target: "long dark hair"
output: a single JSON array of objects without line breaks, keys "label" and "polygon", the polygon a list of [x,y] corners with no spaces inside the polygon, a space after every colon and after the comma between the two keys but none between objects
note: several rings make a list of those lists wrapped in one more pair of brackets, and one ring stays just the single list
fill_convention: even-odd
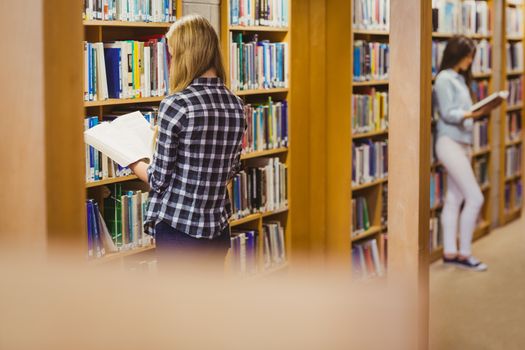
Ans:
[{"label": "long dark hair", "polygon": [[[442,60],[439,72],[447,69],[454,68],[459,62],[470,54],[475,55],[476,51],[476,47],[474,41],[469,38],[462,35],[458,35],[452,37],[447,43],[446,47],[444,51]],[[472,90],[471,85],[472,79],[472,71],[471,69],[472,65],[470,65],[467,70],[458,72],[463,76],[472,96]]]}]

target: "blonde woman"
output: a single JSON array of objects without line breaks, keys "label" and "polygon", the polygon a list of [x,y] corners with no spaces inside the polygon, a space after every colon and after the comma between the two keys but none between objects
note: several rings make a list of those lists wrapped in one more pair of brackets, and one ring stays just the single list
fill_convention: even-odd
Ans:
[{"label": "blonde woman", "polygon": [[151,164],[140,161],[130,166],[134,173],[151,186],[150,201],[145,222],[147,233],[155,234],[157,251],[175,256],[190,252],[193,257],[197,253],[199,257],[210,258],[217,263],[224,258],[230,246],[230,233],[228,219],[232,213],[227,190],[227,184],[239,166],[242,136],[245,128],[242,101],[224,86],[225,74],[217,34],[207,20],[200,16],[184,16],[172,25],[167,35],[169,51],[171,55],[170,80],[170,95],[161,102],[159,112],[159,127],[156,150]]}]

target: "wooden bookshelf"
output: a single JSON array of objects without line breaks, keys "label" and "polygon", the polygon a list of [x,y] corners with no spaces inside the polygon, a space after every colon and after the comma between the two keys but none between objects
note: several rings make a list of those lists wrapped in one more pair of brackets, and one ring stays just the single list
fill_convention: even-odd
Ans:
[{"label": "wooden bookshelf", "polygon": [[[91,20],[83,20],[84,36],[84,40],[91,42],[107,42],[132,39],[141,40],[141,37],[157,34],[165,34],[172,23],[140,22],[113,21]],[[110,99],[95,101],[84,101],[85,116],[97,116],[100,118],[105,114],[110,113],[113,108],[129,105],[159,105],[165,96],[124,99]],[[104,214],[104,200],[105,186],[118,183],[131,183],[139,179],[134,175],[118,177],[91,182],[85,182],[85,189],[87,193],[87,198],[95,199],[99,203],[100,212]],[[114,253],[110,253],[99,259],[93,259],[92,264],[96,265],[100,264],[131,261],[137,256],[147,256],[146,252],[153,252],[154,246],[148,246]],[[177,0],[177,17],[181,17],[182,0]],[[138,181],[139,187],[147,187]]]},{"label": "wooden bookshelf", "polygon": [[112,27],[122,27],[143,28],[169,28],[172,23],[166,22],[141,22],[119,21],[95,20],[84,20],[83,23],[84,26],[90,26],[97,27],[95,26]]},{"label": "wooden bookshelf", "polygon": [[[520,217],[522,204],[516,206],[515,200],[517,184],[519,180],[523,185],[523,169],[520,174],[517,174],[507,178],[505,171],[506,157],[506,149],[509,147],[521,147],[523,152],[522,142],[524,135],[523,127],[525,120],[524,106],[523,101],[525,101],[525,93],[521,96],[522,102],[517,105],[509,106],[504,102],[500,108],[499,139],[499,158],[500,160],[498,174],[498,210],[499,224],[504,225]],[[508,112],[519,113],[522,127],[522,131],[519,139],[513,140],[508,140],[506,133],[506,120]],[[505,25],[502,30],[501,51],[501,62],[507,62],[507,55],[506,44],[520,42],[525,44],[524,35],[507,35]],[[517,70],[509,71],[507,65],[503,63],[502,68],[501,89],[506,89],[506,83],[509,78],[515,79],[520,77],[525,80],[525,72],[522,70]],[[503,1],[502,22],[506,24],[506,11],[507,7],[511,7],[519,9],[525,16],[525,5],[521,4],[515,4],[508,0]],[[510,186],[509,210],[505,206],[507,186]]]},{"label": "wooden bookshelf", "polygon": [[[487,157],[487,168],[489,179],[492,175],[493,159],[492,149],[493,115],[485,117],[489,119],[488,136],[488,145],[477,150],[473,150],[471,154],[473,168],[476,161],[483,157]],[[491,61],[494,66],[494,48],[495,42],[493,34],[495,28],[489,28],[489,35],[480,34],[446,33],[432,32],[432,39],[439,41],[451,39],[455,35],[462,34],[476,42],[483,40],[487,40],[492,47],[492,57]],[[481,187],[484,198],[484,204],[480,213],[480,217],[484,223],[489,223],[492,218],[491,204],[492,198],[492,187],[485,185]],[[473,79],[478,80],[484,80],[488,81],[489,94],[495,91],[494,80],[494,72],[498,71],[497,67],[492,66],[490,72],[476,73],[473,74]],[[430,208],[431,213],[430,218],[440,216],[443,208],[443,202],[440,205]],[[431,261],[439,260],[442,256],[443,250],[441,247],[431,252]],[[487,0],[488,6],[492,18],[495,12],[495,0]],[[435,171],[439,168],[445,170],[437,159],[435,163],[431,165],[431,172]],[[482,230],[485,234],[490,232],[490,225],[485,225]],[[446,193],[446,172],[444,172],[445,179],[444,179],[443,200]],[[474,235],[474,239],[481,237],[481,235]],[[442,235],[441,227],[438,234]],[[493,20],[491,26],[495,25]],[[476,232],[480,231],[479,226]]]},{"label": "wooden bookshelf", "polygon": [[249,164],[254,159],[266,157],[278,157],[286,166],[288,170],[287,188],[288,192],[288,207],[270,212],[252,214],[245,217],[230,221],[231,228],[248,229],[254,229],[258,231],[258,253],[261,258],[257,260],[262,267],[263,223],[267,221],[279,221],[285,230],[285,242],[287,262],[280,266],[263,271],[259,268],[259,276],[264,276],[278,272],[288,268],[291,258],[293,233],[291,221],[293,210],[293,199],[291,195],[292,179],[294,171],[292,164],[294,143],[293,142],[293,128],[295,115],[293,109],[291,76],[290,71],[292,56],[292,0],[288,0],[289,24],[285,27],[253,26],[230,25],[230,0],[223,0],[221,4],[221,24],[220,31],[221,49],[226,71],[226,84],[231,88],[230,73],[230,42],[231,34],[241,32],[247,35],[256,34],[260,40],[266,39],[272,42],[286,42],[288,46],[288,60],[287,64],[288,74],[288,87],[282,88],[243,90],[233,91],[236,95],[241,97],[245,103],[258,103],[271,97],[274,102],[286,100],[288,104],[288,122],[289,138],[288,147],[284,147],[273,149],[248,153],[241,155],[241,161],[245,164]]},{"label": "wooden bookshelf", "polygon": [[[366,93],[371,89],[381,92],[389,92],[389,78],[360,81],[354,75],[354,45],[356,41],[388,43],[390,35],[389,30],[374,28],[367,29],[354,27],[352,14],[354,1],[339,0],[326,5],[326,32],[324,33],[326,42],[325,62],[326,70],[325,82],[326,110],[326,145],[325,218],[325,251],[330,263],[342,264],[352,271],[352,248],[369,241],[376,241],[380,257],[386,249],[381,243],[383,234],[387,233],[387,226],[382,215],[384,201],[383,192],[388,183],[388,178],[378,178],[366,183],[355,183],[353,177],[352,166],[354,161],[353,146],[370,140],[374,142],[387,141],[390,130],[371,130],[367,132],[358,132],[353,129],[355,115],[353,111],[353,95]],[[353,200],[360,197],[366,200],[368,212],[369,226],[367,230],[357,233],[354,224]]]},{"label": "wooden bookshelf", "polygon": [[86,182],[86,188],[92,188],[100,186],[122,182],[134,180],[138,179],[137,176],[133,175],[128,175],[130,176],[125,176],[110,178],[92,182]]},{"label": "wooden bookshelf", "polygon": [[163,100],[165,96],[161,96],[157,97],[136,98],[132,99],[110,99],[95,101],[84,101],[84,107],[94,107],[111,106],[115,106],[133,104],[159,103]]}]

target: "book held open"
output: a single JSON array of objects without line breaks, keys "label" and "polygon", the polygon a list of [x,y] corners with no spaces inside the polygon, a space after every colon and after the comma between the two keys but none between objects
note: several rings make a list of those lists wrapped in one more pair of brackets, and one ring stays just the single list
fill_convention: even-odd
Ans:
[{"label": "book held open", "polygon": [[470,109],[471,113],[472,112],[476,111],[484,107],[489,105],[498,104],[503,100],[507,99],[509,92],[505,90],[497,92],[496,92],[492,94],[480,101],[474,104]]},{"label": "book held open", "polygon": [[125,167],[132,163],[145,158],[147,162],[151,162],[152,158],[155,133],[148,122],[140,112],[136,111],[119,117],[111,122],[104,122],[96,126],[85,131],[84,136],[86,143],[115,161],[121,166]]}]

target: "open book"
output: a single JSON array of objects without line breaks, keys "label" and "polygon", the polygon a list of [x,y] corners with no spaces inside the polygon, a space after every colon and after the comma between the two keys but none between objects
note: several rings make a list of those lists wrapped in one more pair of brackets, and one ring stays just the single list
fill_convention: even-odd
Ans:
[{"label": "open book", "polygon": [[474,112],[486,106],[491,105],[497,106],[500,103],[508,97],[509,93],[508,91],[504,90],[502,91],[496,92],[490,95],[484,99],[480,101],[475,104],[470,108],[470,112]]},{"label": "open book", "polygon": [[119,117],[111,122],[104,122],[84,132],[84,137],[86,143],[115,161],[121,166],[125,167],[134,162],[145,159],[150,163],[152,158],[155,133],[154,131],[141,113],[137,111]]}]

